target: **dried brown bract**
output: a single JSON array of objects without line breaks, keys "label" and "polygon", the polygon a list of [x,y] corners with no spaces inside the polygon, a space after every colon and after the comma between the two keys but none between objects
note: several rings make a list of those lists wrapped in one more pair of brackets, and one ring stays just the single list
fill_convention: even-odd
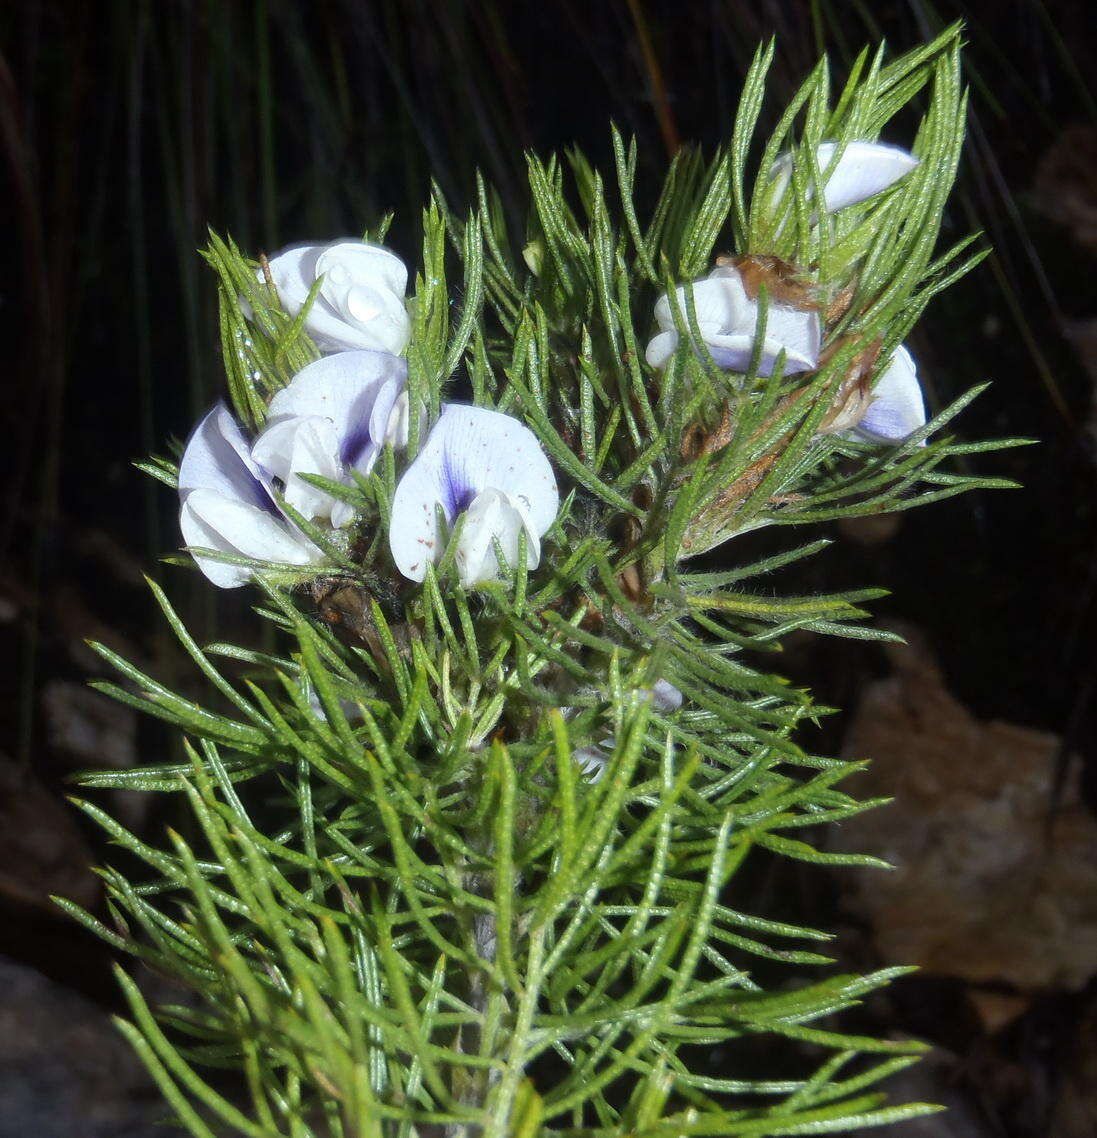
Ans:
[{"label": "dried brown bract", "polygon": [[720,268],[733,267],[738,271],[748,298],[753,301],[757,300],[763,285],[772,301],[804,311],[819,311],[823,307],[815,284],[804,276],[798,267],[776,256],[747,254],[749,255],[721,255],[716,258],[716,265]]},{"label": "dried brown bract", "polygon": [[[843,379],[838,384],[829,410],[820,423],[819,434],[832,434],[851,429],[860,422],[872,401],[871,389],[872,377],[881,349],[881,341],[877,338],[855,356]],[[820,368],[824,367],[829,359],[844,346],[848,345],[852,337],[843,337],[825,349],[820,360]]]}]

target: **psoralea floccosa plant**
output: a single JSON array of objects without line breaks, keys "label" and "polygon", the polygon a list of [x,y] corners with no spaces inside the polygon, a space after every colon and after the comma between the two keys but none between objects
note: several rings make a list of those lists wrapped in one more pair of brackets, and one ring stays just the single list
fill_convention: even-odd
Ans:
[{"label": "psoralea floccosa plant", "polygon": [[[746,1135],[845,1132],[931,1109],[887,1103],[874,1084],[916,1057],[917,1043],[847,1035],[836,1015],[895,974],[838,975],[817,948],[825,935],[759,913],[739,869],[755,852],[833,865],[870,860],[818,852],[808,835],[867,807],[839,787],[859,765],[806,752],[796,729],[818,713],[809,696],[764,670],[765,655],[791,630],[873,638],[860,593],[783,598],[757,579],[825,547],[820,539],[744,563],[731,539],[748,532],[907,508],[998,481],[955,474],[948,459],[981,447],[953,442],[946,427],[973,391],[929,418],[906,340],[929,300],[980,259],[967,242],[939,251],[938,230],[960,152],[964,111],[956,31],[895,62],[865,53],[833,99],[825,61],[807,80],[764,145],[754,142],[772,46],[760,50],[746,82],[730,144],[709,160],[688,149],[674,160],[654,209],[642,218],[634,205],[637,152],[614,133],[615,169],[605,178],[581,158],[529,160],[529,231],[516,240],[487,185],[464,217],[436,195],[426,210],[412,296],[405,302],[406,270],[378,233],[253,260],[215,236],[207,256],[217,275],[229,396],[194,429],[180,461],[145,464],[179,492],[184,543],[212,586],[252,586],[279,638],[273,652],[194,643],[158,586],[154,595],[210,688],[199,706],[103,649],[129,682],[110,691],[181,729],[186,761],[87,777],[86,783],[185,795],[197,830],[154,849],[89,803],[83,807],[150,868],[140,883],[107,869],[113,925],[68,907],[110,941],[196,993],[187,1005],[150,1007],[135,980],[120,974],[133,1015],[123,1025],[183,1125],[196,1135]],[[767,1079],[748,1060],[761,1036],[786,1038],[803,1070]],[[917,133],[898,147],[891,120],[915,98],[925,106]],[[690,558],[723,544],[723,569],[693,569]],[[239,1072],[236,1095],[215,1073]]]}]

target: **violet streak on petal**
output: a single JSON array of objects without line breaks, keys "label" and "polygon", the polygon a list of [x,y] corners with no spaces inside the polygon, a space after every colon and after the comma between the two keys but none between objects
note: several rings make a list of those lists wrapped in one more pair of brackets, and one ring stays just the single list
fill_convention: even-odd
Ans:
[{"label": "violet streak on petal", "polygon": [[268,424],[288,418],[321,416],[333,422],[338,442],[338,458],[343,465],[356,467],[363,473],[369,472],[380,450],[393,408],[406,382],[407,361],[388,352],[357,350],[337,353],[310,364],[301,370],[287,386],[275,394],[268,409]]},{"label": "violet streak on petal", "polygon": [[189,437],[179,466],[178,487],[181,497],[196,489],[212,490],[277,514],[277,508],[269,491],[270,480],[253,460],[247,440],[225,403],[219,401],[198,423]]},{"label": "violet streak on petal", "polygon": [[332,420],[319,416],[284,417],[268,427],[253,445],[253,458],[282,483],[282,494],[286,503],[305,518],[329,520],[336,501],[331,495],[302,478],[302,474],[317,475],[333,481],[342,481],[345,470],[338,456],[339,440]]},{"label": "violet streak on petal", "polygon": [[[493,410],[461,405],[447,405],[418,456],[399,481],[393,501],[389,546],[398,570],[412,581],[423,581],[428,563],[438,562],[443,552],[436,511],[440,505],[448,526],[452,527],[460,514],[467,512],[461,538],[462,580],[485,579],[476,573],[498,572],[491,537],[498,537],[505,548],[511,540],[517,554],[517,518],[527,532],[527,550],[539,552],[539,541],[556,516],[560,501],[552,468],[535,435],[518,420]],[[488,490],[498,493],[476,500]]]}]

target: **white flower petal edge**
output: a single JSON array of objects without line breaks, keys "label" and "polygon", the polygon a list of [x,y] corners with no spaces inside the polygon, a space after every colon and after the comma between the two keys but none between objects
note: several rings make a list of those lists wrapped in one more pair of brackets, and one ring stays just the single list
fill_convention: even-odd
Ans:
[{"label": "white flower petal edge", "polygon": [[307,244],[288,247],[268,260],[270,271],[284,309],[294,315],[299,312],[317,278],[322,278],[321,288],[306,318],[305,327],[322,351],[337,352],[358,348],[400,354],[407,344],[411,324],[403,301],[408,272],[400,259],[384,248],[349,238],[321,245]]},{"label": "white flower petal edge", "polygon": [[915,362],[907,349],[900,345],[872,390],[872,403],[854,430],[856,434],[869,441],[887,444],[900,443],[927,422],[922,390],[918,381]]},{"label": "white flower petal edge", "polygon": [[[876,142],[850,141],[845,147],[833,168],[826,173],[833,162],[838,143],[823,142],[816,148],[816,159],[821,176],[825,178],[824,207],[827,212],[833,212],[863,202],[887,189],[919,165],[919,159],[902,148]],[[786,152],[778,157],[771,168],[770,177],[780,184],[774,199],[779,202],[791,180],[793,157],[792,152]]]},{"label": "white flower petal edge", "polygon": [[[321,562],[324,554],[284,514],[274,501],[271,473],[255,459],[239,426],[224,403],[219,403],[198,423],[187,442],[179,467],[180,525],[186,545],[232,555],[283,564],[301,565]],[[195,560],[203,574],[218,587],[230,588],[242,585],[251,577],[251,570],[197,554]],[[300,492],[316,492],[302,482]]]},{"label": "white flower petal edge", "polygon": [[[279,515],[215,491],[198,489],[188,493],[181,506],[180,525],[186,545],[211,549],[217,552],[280,564],[305,565],[322,561],[323,553]],[[251,568],[226,563],[198,554],[194,559],[203,573],[212,583],[223,588],[233,588],[245,584],[252,574]]]},{"label": "white flower petal edge", "polygon": [[465,585],[500,575],[491,539],[498,537],[505,553],[516,555],[520,526],[526,530],[530,569],[539,561],[539,541],[557,515],[559,497],[553,470],[534,433],[511,416],[483,408],[446,404],[422,450],[400,480],[393,499],[389,544],[396,566],[406,578],[420,583],[425,577],[427,564],[438,562],[443,553],[437,515],[439,505],[450,529],[465,514],[458,551],[459,573]]},{"label": "white flower petal edge", "polygon": [[[322,559],[322,554],[302,533],[290,524],[275,504],[271,491],[269,475],[253,460],[244,435],[226,406],[220,402],[197,424],[186,445],[179,469],[180,525],[186,545],[278,563],[307,564]],[[194,556],[199,569],[215,585],[229,589],[243,584],[251,577],[251,570],[199,555]]]},{"label": "white flower petal edge", "polygon": [[[706,278],[677,288],[676,296],[683,317],[687,317],[686,289],[692,290],[698,330],[707,349],[718,366],[732,371],[745,372],[749,366],[757,336],[759,304],[748,297],[739,272],[735,267],[718,267]],[[822,331],[818,313],[771,301],[768,307],[765,334],[757,373],[762,376],[772,375],[780,352],[785,352],[784,375],[794,375],[817,367]],[[677,349],[679,340],[669,299],[665,294],[655,304],[655,318],[660,330],[648,344],[644,358],[655,369],[665,368]]]}]

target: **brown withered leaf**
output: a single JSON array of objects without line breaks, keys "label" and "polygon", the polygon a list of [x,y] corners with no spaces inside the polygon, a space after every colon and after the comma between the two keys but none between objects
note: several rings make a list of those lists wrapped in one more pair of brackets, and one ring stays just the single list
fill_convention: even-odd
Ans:
[{"label": "brown withered leaf", "polygon": [[730,403],[725,402],[722,409],[720,421],[714,429],[708,431],[702,424],[694,423],[684,432],[680,451],[683,461],[692,462],[705,455],[714,453],[728,444],[732,437],[734,429]]},{"label": "brown withered leaf", "polygon": [[1080,989],[1097,970],[1097,822],[1083,803],[1076,784],[1068,787],[1056,812],[1050,806],[1060,742],[1053,734],[1003,722],[976,719],[948,690],[930,653],[908,647],[889,650],[896,672],[866,689],[842,749],[846,757],[870,757],[872,766],[849,783],[857,796],[893,796],[892,804],[850,818],[831,833],[831,848],[877,855],[895,866],[894,873],[858,869],[850,904],[870,922],[878,950],[888,962],[918,965],[930,972],[979,984],[1007,983],[1024,993],[1053,988]]},{"label": "brown withered leaf", "polygon": [[93,907],[99,895],[99,881],[90,869],[91,854],[70,808],[56,797],[28,771],[6,757],[0,756],[0,895],[21,904],[38,906],[52,910],[51,895],[59,895],[75,901],[85,907]]},{"label": "brown withered leaf", "polygon": [[1087,124],[1076,124],[1066,129],[1040,160],[1034,186],[1033,202],[1047,216],[1069,228],[1078,243],[1092,252],[1097,252],[1097,129]]}]

